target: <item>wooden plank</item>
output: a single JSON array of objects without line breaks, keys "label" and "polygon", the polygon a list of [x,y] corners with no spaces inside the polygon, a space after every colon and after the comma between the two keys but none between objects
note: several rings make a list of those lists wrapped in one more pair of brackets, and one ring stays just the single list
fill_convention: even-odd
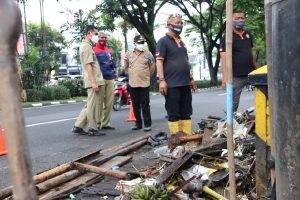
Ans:
[{"label": "wooden plank", "polygon": [[[40,200],[48,200],[55,199],[62,196],[62,194],[67,194],[72,192],[78,188],[83,186],[90,181],[91,181],[96,178],[100,176],[99,175],[94,173],[87,173],[83,175],[82,175],[71,181],[63,184],[62,186],[54,188],[43,194],[39,196]],[[133,158],[130,156],[118,156],[103,164],[98,167],[101,167],[107,169],[111,169],[112,166],[121,166]]]},{"label": "wooden plank", "polygon": [[158,183],[162,183],[161,184],[165,182],[175,173],[193,156],[193,154],[190,150],[186,152],[185,153],[182,157],[181,157],[177,159],[163,171],[163,173],[156,179]]}]

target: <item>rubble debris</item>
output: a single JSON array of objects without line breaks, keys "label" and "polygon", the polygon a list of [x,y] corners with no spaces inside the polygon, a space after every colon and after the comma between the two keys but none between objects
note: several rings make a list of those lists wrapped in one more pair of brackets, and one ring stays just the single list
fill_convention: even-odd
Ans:
[{"label": "rubble debris", "polygon": [[105,188],[101,188],[93,186],[89,187],[87,187],[82,189],[82,190],[79,192],[83,194],[96,195],[107,196],[105,195],[114,196],[119,196],[121,195],[120,191],[116,190],[117,189]]},{"label": "rubble debris", "polygon": [[181,168],[193,155],[193,153],[189,150],[190,151],[186,151],[184,155],[181,157],[177,159],[169,166],[165,169],[161,175],[156,178],[158,179],[156,179],[159,184],[161,184],[168,180],[173,174],[177,172],[177,170]]}]

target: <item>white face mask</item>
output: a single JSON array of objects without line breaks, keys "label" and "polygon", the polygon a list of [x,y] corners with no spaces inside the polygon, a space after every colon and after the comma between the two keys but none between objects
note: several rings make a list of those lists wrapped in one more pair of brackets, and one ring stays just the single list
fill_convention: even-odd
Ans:
[{"label": "white face mask", "polygon": [[92,42],[95,46],[97,44],[99,39],[97,35],[93,35],[93,37],[91,39]]},{"label": "white face mask", "polygon": [[136,44],[136,49],[139,51],[144,51],[145,47],[145,45],[143,44]]}]

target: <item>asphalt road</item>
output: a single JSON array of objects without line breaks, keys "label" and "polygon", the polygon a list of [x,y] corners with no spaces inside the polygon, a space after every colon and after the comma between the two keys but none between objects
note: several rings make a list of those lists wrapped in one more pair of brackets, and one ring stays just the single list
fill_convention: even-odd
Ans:
[{"label": "asphalt road", "polygon": [[[58,165],[72,160],[94,151],[123,143],[124,142],[144,134],[143,130],[135,132],[131,131],[131,127],[133,124],[126,122],[129,114],[129,110],[128,106],[117,112],[113,111],[112,118],[112,126],[117,128],[113,131],[106,131],[107,135],[102,137],[96,136],[80,136],[72,134],[71,130],[74,124],[75,120],[85,103],[76,103],[74,104],[59,105],[35,108],[28,108],[24,109],[25,122],[28,141],[29,142],[33,173],[35,174],[54,167]],[[221,90],[214,90],[212,91],[200,91],[193,95],[193,107],[194,113],[192,117],[194,130],[197,130],[197,122],[209,115],[213,115],[225,117],[226,103],[226,93]],[[159,95],[151,96],[151,111],[153,124],[151,133],[156,133],[160,131],[168,131],[165,117],[166,113],[164,107],[164,98]],[[0,188],[10,185],[8,174],[8,169],[6,156],[0,156]],[[242,111],[254,105],[254,93],[245,91],[242,95],[239,110]]]}]

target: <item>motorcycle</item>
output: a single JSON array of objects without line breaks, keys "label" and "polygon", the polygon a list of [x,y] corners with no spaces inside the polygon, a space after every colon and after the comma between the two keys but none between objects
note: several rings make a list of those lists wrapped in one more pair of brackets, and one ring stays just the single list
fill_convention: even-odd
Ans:
[{"label": "motorcycle", "polygon": [[128,84],[127,86],[128,78],[126,77],[119,77],[117,81],[115,81],[114,95],[113,106],[113,110],[118,111],[120,110],[122,106],[126,105],[130,105],[131,100],[130,95],[128,89]]}]

